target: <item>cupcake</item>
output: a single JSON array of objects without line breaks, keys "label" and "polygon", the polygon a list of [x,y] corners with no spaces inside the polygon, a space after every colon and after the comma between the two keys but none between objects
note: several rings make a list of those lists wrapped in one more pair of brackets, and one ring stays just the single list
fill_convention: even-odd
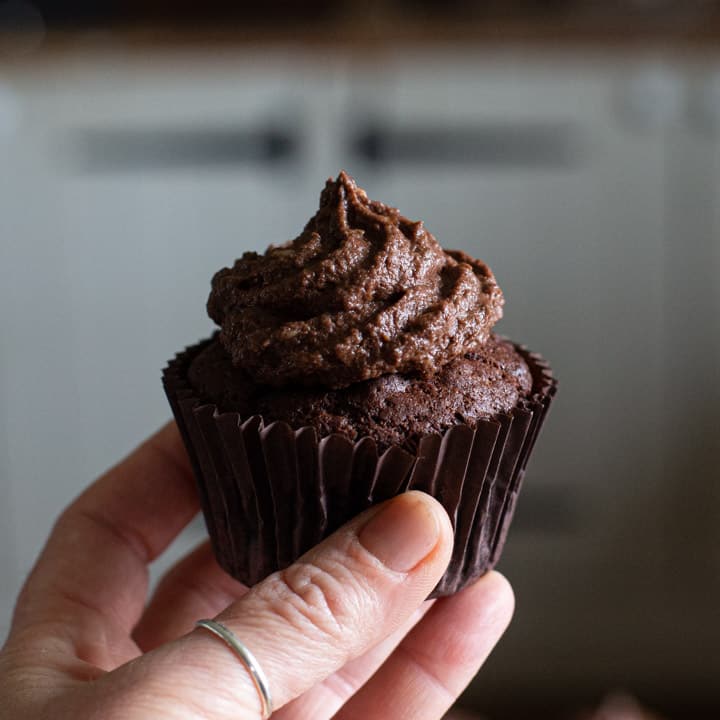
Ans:
[{"label": "cupcake", "polygon": [[289,564],[346,521],[373,504],[410,489],[428,491],[444,505],[456,530],[452,561],[432,596],[454,593],[495,565],[502,549],[531,451],[557,385],[547,364],[540,356],[491,332],[502,315],[503,296],[488,266],[460,251],[444,251],[422,223],[406,219],[395,209],[370,199],[344,171],[322,190],[319,209],[296,239],[260,254],[250,251],[214,276],[207,309],[219,329],[213,336],[179,353],[163,371],[164,386],[191,459],[214,552],[223,569],[249,586]]}]

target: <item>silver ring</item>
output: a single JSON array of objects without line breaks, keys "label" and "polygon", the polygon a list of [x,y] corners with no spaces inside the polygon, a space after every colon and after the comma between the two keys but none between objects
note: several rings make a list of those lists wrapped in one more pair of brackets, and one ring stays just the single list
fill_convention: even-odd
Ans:
[{"label": "silver ring", "polygon": [[270,717],[273,711],[273,705],[267,677],[253,655],[237,638],[232,631],[219,622],[209,619],[202,619],[196,622],[196,627],[204,628],[225,642],[238,656],[250,675],[260,697],[262,718],[266,720]]}]

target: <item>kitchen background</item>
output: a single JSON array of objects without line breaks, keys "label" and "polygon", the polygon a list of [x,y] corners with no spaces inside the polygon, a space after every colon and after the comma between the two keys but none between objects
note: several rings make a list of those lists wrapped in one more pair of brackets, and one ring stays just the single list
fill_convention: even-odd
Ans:
[{"label": "kitchen background", "polygon": [[[493,267],[508,301],[500,330],[548,356],[561,380],[561,390],[534,456],[501,567],[516,588],[517,608],[513,625],[460,704],[494,719],[568,717],[614,690],[628,691],[665,718],[720,718],[720,494],[718,414],[720,398],[720,3],[706,0],[611,2],[280,2],[248,9],[242,4],[142,3],[31,3],[0,1],[0,636],[5,634],[16,594],[58,511],[88,482],[170,416],[159,372],[172,353],[212,330],[204,309],[211,275],[243,252],[295,237],[314,210],[325,179],[345,167],[370,194],[425,222],[442,244],[478,255]],[[200,519],[184,533],[154,575],[204,537]]]}]

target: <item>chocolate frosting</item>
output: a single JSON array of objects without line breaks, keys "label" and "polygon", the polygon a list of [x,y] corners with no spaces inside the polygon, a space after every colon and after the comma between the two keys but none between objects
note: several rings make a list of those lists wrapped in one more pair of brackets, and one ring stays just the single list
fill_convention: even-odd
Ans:
[{"label": "chocolate frosting", "polygon": [[320,198],[320,208],[297,238],[281,246],[270,246],[263,256],[251,251],[214,276],[208,304],[208,314],[221,327],[220,340],[234,364],[258,383],[276,386],[296,384],[338,388],[391,373],[432,375],[449,362],[484,345],[494,324],[502,315],[503,296],[488,266],[459,251],[444,251],[422,223],[406,219],[394,208],[369,199],[349,175],[342,171],[335,181],[328,180]]}]

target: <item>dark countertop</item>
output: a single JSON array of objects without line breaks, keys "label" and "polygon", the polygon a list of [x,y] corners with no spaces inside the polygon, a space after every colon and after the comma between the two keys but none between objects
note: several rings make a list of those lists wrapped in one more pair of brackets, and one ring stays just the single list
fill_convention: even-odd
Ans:
[{"label": "dark countertop", "polygon": [[[187,11],[162,17],[142,16],[142,22],[131,22],[126,18],[116,18],[111,22],[90,25],[55,23],[40,28],[43,38],[34,55],[44,57],[57,51],[132,49],[146,50],[267,47],[274,46],[307,50],[341,49],[361,52],[369,47],[376,51],[422,46],[468,48],[524,47],[542,49],[615,49],[631,51],[649,49],[714,52],[720,47],[720,1],[706,0],[657,0],[653,3],[608,0],[604,3],[592,2],[500,3],[490,2],[481,9],[479,4],[452,1],[440,8],[433,3],[369,2],[353,11],[354,3],[334,2],[307,5],[316,11],[305,20],[292,2],[279,3],[283,7],[293,7],[295,12],[264,17],[257,10],[250,18],[240,12],[223,15],[204,14],[197,17]],[[0,58],[3,54],[2,27],[0,23]]]}]

